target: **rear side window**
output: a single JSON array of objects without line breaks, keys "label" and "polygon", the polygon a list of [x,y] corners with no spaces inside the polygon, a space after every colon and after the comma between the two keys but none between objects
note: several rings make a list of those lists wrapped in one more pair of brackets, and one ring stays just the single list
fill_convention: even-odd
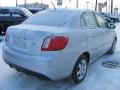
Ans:
[{"label": "rear side window", "polygon": [[5,17],[9,17],[10,16],[10,12],[9,9],[0,9],[0,16]]},{"label": "rear side window", "polygon": [[94,14],[90,12],[91,13],[87,12],[89,13],[84,13],[83,16],[85,23],[87,27],[97,27],[97,25]]},{"label": "rear side window", "polygon": [[108,24],[106,20],[101,16],[97,14],[95,14],[97,21],[99,25],[99,27],[108,27]]}]

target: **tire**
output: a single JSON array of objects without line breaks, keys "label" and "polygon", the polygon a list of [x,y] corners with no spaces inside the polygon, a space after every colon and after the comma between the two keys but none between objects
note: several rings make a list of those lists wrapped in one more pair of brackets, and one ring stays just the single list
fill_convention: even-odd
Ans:
[{"label": "tire", "polygon": [[[85,77],[86,75],[88,64],[88,59],[85,55],[81,55],[83,56],[80,56],[74,67],[72,75],[72,77],[75,83],[81,83]],[[80,69],[80,67],[81,67],[81,68]]]},{"label": "tire", "polygon": [[117,41],[117,39],[115,38],[111,47],[109,51],[107,52],[110,54],[114,54],[115,52]]}]

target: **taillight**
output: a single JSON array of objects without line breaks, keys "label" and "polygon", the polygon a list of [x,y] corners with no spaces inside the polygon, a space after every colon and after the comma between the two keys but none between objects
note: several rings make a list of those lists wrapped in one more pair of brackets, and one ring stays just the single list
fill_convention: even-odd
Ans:
[{"label": "taillight", "polygon": [[61,50],[65,48],[67,44],[69,39],[67,38],[69,37],[61,36],[54,36],[52,37],[47,37],[44,41],[41,48],[42,51],[54,51]]}]

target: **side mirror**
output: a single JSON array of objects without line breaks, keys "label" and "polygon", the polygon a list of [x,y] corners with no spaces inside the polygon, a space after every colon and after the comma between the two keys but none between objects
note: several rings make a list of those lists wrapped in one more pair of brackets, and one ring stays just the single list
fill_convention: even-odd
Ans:
[{"label": "side mirror", "polygon": [[107,26],[111,29],[116,29],[116,26],[114,24],[110,24]]}]

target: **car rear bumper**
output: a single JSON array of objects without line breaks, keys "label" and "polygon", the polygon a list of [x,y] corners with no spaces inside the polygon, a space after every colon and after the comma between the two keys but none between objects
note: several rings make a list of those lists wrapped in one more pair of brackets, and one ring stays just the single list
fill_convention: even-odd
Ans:
[{"label": "car rear bumper", "polygon": [[26,69],[11,63],[6,60],[4,60],[6,64],[8,64],[11,68],[15,68],[18,72],[22,72],[26,74],[35,76],[39,77],[43,79],[51,80],[51,79],[39,73],[32,71]]},{"label": "car rear bumper", "polygon": [[[43,76],[47,77],[52,80],[56,80],[63,79],[71,75],[74,64],[72,63],[75,63],[75,60],[73,59],[74,55],[69,55],[71,56],[65,55],[58,55],[51,57],[53,56],[35,56],[25,55],[15,52],[11,50],[7,47],[3,47],[3,59],[7,62],[12,65],[15,66],[19,67],[28,71],[30,71],[40,74],[45,75]],[[12,67],[14,68],[16,67]]]}]

